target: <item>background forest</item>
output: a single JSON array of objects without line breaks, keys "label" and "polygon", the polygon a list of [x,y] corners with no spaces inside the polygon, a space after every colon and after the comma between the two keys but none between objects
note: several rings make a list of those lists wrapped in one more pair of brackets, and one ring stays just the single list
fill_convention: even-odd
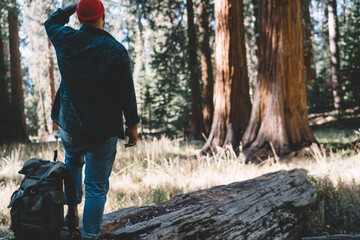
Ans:
[{"label": "background forest", "polygon": [[[105,213],[126,207],[159,204],[177,194],[253,178],[269,172],[284,169],[303,168],[308,171],[312,184],[317,188],[310,230],[304,236],[341,233],[359,233],[360,215],[360,156],[359,151],[360,121],[360,0],[160,0],[102,0],[106,10],[106,30],[125,46],[130,56],[141,121],[139,125],[140,140],[135,148],[125,149],[122,142],[118,142],[116,159],[110,179],[111,185]],[[53,134],[57,129],[50,118],[52,100],[59,85],[60,79],[55,52],[45,33],[43,22],[56,10],[74,2],[67,0],[0,0],[0,236],[11,236],[9,211],[6,207],[13,191],[18,188],[22,178],[17,172],[26,160],[33,157],[52,160],[54,148],[59,149],[59,160],[65,157],[60,143],[54,141]],[[74,15],[68,25],[77,28],[81,26]]]},{"label": "background forest", "polygon": [[[214,5],[212,1],[203,1],[195,0],[188,8],[185,0],[147,1],[143,0],[131,1],[127,0],[119,1],[103,0],[106,10],[106,29],[128,49],[131,60],[141,118],[140,132],[145,133],[156,132],[199,139],[199,134],[191,132],[192,116],[201,121],[202,116],[196,116],[195,112],[204,111],[204,129],[199,122],[198,128],[202,128],[208,136],[213,111],[211,90],[213,89],[215,68],[213,67],[215,32]],[[57,129],[50,119],[51,103],[60,80],[54,51],[46,36],[43,24],[47,17],[58,8],[67,5],[70,1],[44,0],[11,0],[1,2],[0,75],[1,98],[0,137],[1,142],[24,141],[29,136],[36,141]],[[307,66],[311,69],[307,76],[308,90],[308,107],[309,113],[327,112],[341,108],[342,112],[359,106],[360,49],[359,44],[360,29],[359,0],[321,1],[302,1],[303,7],[304,44],[308,58]],[[250,99],[254,97],[258,64],[258,0],[244,0],[243,6],[247,64],[250,87]],[[338,65],[337,79],[332,78],[330,40],[331,27],[337,33],[336,44],[339,49],[335,55]],[[335,14],[336,24],[330,24],[329,17],[333,18],[328,9],[331,4],[335,6]],[[69,25],[79,27],[77,19],[73,16]],[[21,118],[25,118],[26,127],[21,128],[23,122]],[[205,68],[206,64],[211,68],[207,72]],[[24,115],[21,111],[24,104]],[[194,108],[195,103],[200,106]]]}]

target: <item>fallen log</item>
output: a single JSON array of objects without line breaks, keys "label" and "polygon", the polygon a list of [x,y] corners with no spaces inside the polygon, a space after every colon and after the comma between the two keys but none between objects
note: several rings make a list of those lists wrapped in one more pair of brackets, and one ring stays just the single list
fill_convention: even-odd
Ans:
[{"label": "fallen log", "polygon": [[304,237],[302,240],[360,240],[360,235],[354,235],[338,234],[339,235],[325,236],[308,237]]},{"label": "fallen log", "polygon": [[240,239],[249,240],[276,239],[291,240],[302,239],[308,220],[308,209],[313,200],[314,188],[308,180],[307,171],[300,169],[288,171],[281,171],[267,174],[251,180],[231,184],[174,196],[170,200],[158,205],[146,207],[137,207],[122,209],[104,216],[102,233],[99,239],[144,239],[148,240],[157,239],[166,239],[173,240],[182,239],[186,240],[199,239]]}]

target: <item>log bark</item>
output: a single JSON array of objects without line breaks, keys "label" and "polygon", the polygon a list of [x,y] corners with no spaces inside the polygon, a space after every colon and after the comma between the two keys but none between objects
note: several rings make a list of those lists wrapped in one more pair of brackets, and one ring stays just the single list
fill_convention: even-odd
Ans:
[{"label": "log bark", "polygon": [[325,236],[307,237],[306,237],[301,240],[360,240],[360,235],[353,235],[337,234],[339,235]]},{"label": "log bark", "polygon": [[248,156],[250,159],[252,154],[258,154],[258,150],[267,150],[266,156],[274,150],[277,154],[285,154],[289,152],[297,150],[310,145],[316,140],[309,126],[307,108],[306,85],[304,74],[303,38],[302,23],[301,0],[290,1],[284,0],[270,0],[268,1],[260,1],[259,12],[259,31],[260,37],[258,73],[252,111],[249,124],[243,137],[243,143]]},{"label": "log bark", "polygon": [[231,184],[174,196],[168,201],[151,207],[137,207],[122,209],[104,216],[102,233],[100,239],[167,239],[171,240],[182,239],[186,240],[197,239],[242,239],[246,240],[279,239],[301,239],[308,221],[307,216],[308,206],[312,203],[314,190],[312,185],[308,180],[307,171],[299,169],[288,171],[281,171],[267,174],[251,180],[240,182],[236,182]]},{"label": "log bark", "polygon": [[242,1],[234,0],[215,0],[215,18],[216,22],[215,45],[215,66],[216,70],[214,92],[214,112],[213,121],[209,137],[202,150],[204,152],[216,151],[216,146],[232,145],[235,149],[239,146],[241,138],[245,130],[248,123],[251,110],[251,105],[249,93],[249,83],[246,59],[244,26],[243,17],[243,6]]}]

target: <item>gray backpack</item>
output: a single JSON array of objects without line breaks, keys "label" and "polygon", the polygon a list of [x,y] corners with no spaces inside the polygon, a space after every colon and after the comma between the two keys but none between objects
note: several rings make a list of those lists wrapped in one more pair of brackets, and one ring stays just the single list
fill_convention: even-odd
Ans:
[{"label": "gray backpack", "polygon": [[63,190],[63,181],[67,173],[67,169],[64,163],[57,161],[46,161],[34,158],[27,161],[18,173],[26,175],[21,183],[20,188],[13,193],[8,208],[11,208],[11,229],[14,232],[16,239],[39,239],[54,240],[58,238],[62,227],[64,216],[64,208],[65,198]]}]

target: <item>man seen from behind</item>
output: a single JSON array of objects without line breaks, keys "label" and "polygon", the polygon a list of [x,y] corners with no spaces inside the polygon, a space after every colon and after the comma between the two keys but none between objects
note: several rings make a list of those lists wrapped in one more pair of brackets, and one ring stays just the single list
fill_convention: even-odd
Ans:
[{"label": "man seen from behind", "polygon": [[[129,140],[125,147],[135,146],[137,142],[137,126],[139,119],[133,82],[128,54],[124,46],[117,41],[107,32],[103,30],[105,22],[105,8],[100,0],[80,0],[80,2],[58,10],[45,22],[46,32],[56,51],[59,69],[61,76],[61,82],[54,101],[51,117],[60,127],[61,138],[65,151],[65,163],[69,172],[68,176],[65,181],[65,192],[68,211],[65,219],[65,223],[75,239],[79,222],[77,206],[82,201],[82,169],[85,164],[85,203],[83,215],[83,229],[78,239],[98,239],[100,234],[106,196],[109,189],[109,178],[116,154],[116,143],[118,137],[123,139],[128,136]],[[63,25],[69,22],[69,17],[76,12],[82,27],[78,30]],[[124,115],[127,127],[124,135],[123,120]]]}]

